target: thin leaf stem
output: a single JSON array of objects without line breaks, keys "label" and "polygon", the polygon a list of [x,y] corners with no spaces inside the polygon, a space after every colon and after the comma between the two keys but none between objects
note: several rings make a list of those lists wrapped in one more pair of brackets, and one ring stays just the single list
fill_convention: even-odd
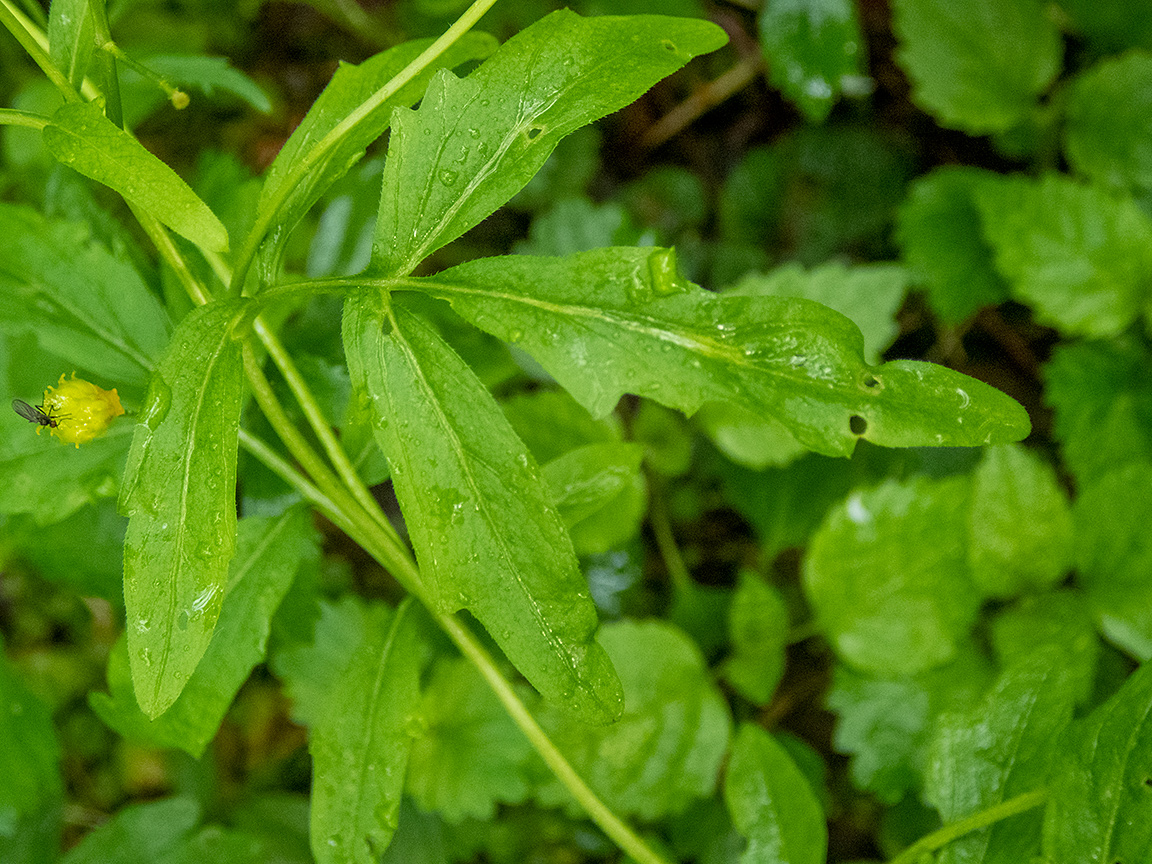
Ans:
[{"label": "thin leaf stem", "polygon": [[649,509],[649,521],[657,546],[676,592],[687,595],[694,591],[696,586],[686,565],[675,539],[667,509],[665,505],[662,485],[649,472],[649,485],[651,490]]},{"label": "thin leaf stem", "polygon": [[173,270],[191,300],[198,305],[204,305],[212,299],[210,291],[193,273],[165,227],[148,211],[125,199],[128,206],[151,240],[160,254]]},{"label": "thin leaf stem", "polygon": [[345,487],[357,500],[361,508],[378,523],[381,529],[392,535],[392,540],[397,544],[402,545],[399,537],[380,509],[335,435],[332,428],[307,384],[277,336],[258,315],[253,324],[254,331],[266,349],[287,383]]},{"label": "thin leaf stem", "polygon": [[589,816],[623,851],[640,864],[668,864],[665,860],[653,851],[634,830],[609,809],[576,771],[540,726],[519,697],[508,680],[502,675],[491,656],[473,634],[456,617],[434,612],[438,623],[467,658],[476,666],[506,710],[554,774],[564,785]]},{"label": "thin leaf stem", "polygon": [[59,91],[65,100],[71,102],[83,101],[80,94],[50,57],[47,37],[43,30],[34,23],[20,10],[13,6],[10,0],[0,0],[0,22],[14,37]]},{"label": "thin leaf stem", "polygon": [[30,112],[14,109],[0,109],[0,125],[16,126],[41,130],[51,121],[48,117]]},{"label": "thin leaf stem", "polygon": [[270,203],[248,233],[243,247],[237,257],[234,278],[230,289],[233,296],[240,296],[256,253],[269,227],[291,195],[304,179],[355,126],[417,75],[474,26],[497,0],[476,0],[450,28],[386,84],[370,96],[333,128],[291,167]]},{"label": "thin leaf stem", "polygon": [[1043,788],[1022,794],[982,810],[956,822],[950,823],[931,833],[922,837],[891,860],[888,864],[915,864],[925,855],[970,832],[984,828],[1003,820],[1043,805],[1048,797],[1048,790]]},{"label": "thin leaf stem", "polygon": [[311,502],[339,527],[347,533],[352,526],[334,502],[277,453],[264,441],[241,427],[238,433],[240,445],[292,487],[304,498]]}]

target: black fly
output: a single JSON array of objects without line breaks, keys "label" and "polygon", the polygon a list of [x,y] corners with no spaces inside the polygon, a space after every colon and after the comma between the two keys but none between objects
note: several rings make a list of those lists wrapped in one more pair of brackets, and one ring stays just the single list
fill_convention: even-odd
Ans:
[{"label": "black fly", "polygon": [[56,428],[58,425],[58,420],[45,411],[42,405],[34,406],[20,399],[14,399],[12,403],[13,410],[24,419],[40,426],[46,426],[50,428]]}]

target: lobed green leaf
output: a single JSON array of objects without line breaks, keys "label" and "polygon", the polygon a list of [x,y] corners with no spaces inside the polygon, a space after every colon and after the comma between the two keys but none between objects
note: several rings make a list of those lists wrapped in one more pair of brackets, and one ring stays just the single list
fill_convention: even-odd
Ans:
[{"label": "lobed green leaf", "polygon": [[461,79],[441,70],[430,84],[418,111],[397,111],[393,117],[372,269],[388,276],[406,275],[431,253],[482,221],[519,191],[540,168],[561,139],[578,128],[628,104],[697,55],[717,49],[727,40],[722,30],[707,21],[649,16],[583,18],[562,9],[521,30],[467,78]]},{"label": "lobed green leaf", "polygon": [[318,864],[367,864],[378,861],[396,828],[413,731],[410,723],[419,710],[419,676],[428,652],[422,625],[413,600],[408,599],[393,614],[386,606],[373,606],[365,621],[365,635],[342,674],[331,685],[327,711],[312,725],[310,743],[313,766],[310,843]]},{"label": "lobed green leaf", "polygon": [[530,789],[526,768],[533,749],[474,666],[462,657],[437,661],[423,695],[420,709],[421,733],[413,742],[406,784],[407,791],[423,810],[437,813],[445,820],[455,824],[467,818],[485,820],[493,818],[497,803],[518,804],[527,799]]},{"label": "lobed green leaf", "polygon": [[1016,298],[1033,306],[1038,320],[1072,334],[1098,337],[1115,336],[1134,322],[1148,302],[1152,273],[1152,222],[1131,197],[1083,184],[1064,175],[1048,174],[1038,180],[1017,176],[1006,177],[996,183],[980,183],[972,192],[982,216],[985,238],[995,251],[995,266],[1010,284]]},{"label": "lobed green leaf", "polygon": [[373,404],[377,439],[391,466],[393,480],[431,601],[444,613],[466,608],[485,626],[509,658],[538,690],[590,721],[609,722],[619,714],[621,697],[617,678],[603,650],[592,640],[598,619],[568,537],[535,462],[509,425],[496,403],[466,364],[418,317],[403,308],[387,306],[379,292],[367,291],[350,296],[345,303],[344,342],[353,384]]},{"label": "lobed green leaf", "polygon": [[246,305],[241,301],[212,302],[192,311],[181,323],[150,381],[148,397],[139,415],[121,490],[121,510],[131,517],[125,540],[124,572],[128,646],[133,683],[141,710],[153,719],[174,703],[208,647],[227,585],[227,575],[236,540],[236,444],[243,389],[241,352],[232,330]]},{"label": "lobed green leaf", "polygon": [[742,864],[822,864],[825,860],[828,838],[824,813],[809,783],[782,745],[767,732],[755,724],[745,723],[740,726],[733,743],[725,778],[724,797],[735,827],[750,842],[741,859]]},{"label": "lobed green leaf", "polygon": [[906,484],[891,480],[874,489],[855,492],[830,511],[819,531],[813,536],[804,562],[803,583],[816,616],[839,656],[856,667],[881,675],[912,675],[947,662],[955,656],[977,614],[980,597],[969,575],[966,556],[965,516],[970,486],[964,477],[932,482],[918,476]]},{"label": "lobed green leaf", "polygon": [[177,233],[208,251],[223,252],[228,248],[228,232],[208,207],[174,171],[146,149],[140,142],[106,118],[101,105],[94,103],[68,103],[56,111],[43,131],[44,144],[57,160],[87,177],[109,186],[130,202],[142,208]]},{"label": "lobed green leaf", "polygon": [[1050,795],[1045,815],[1042,849],[1047,861],[1134,862],[1144,860],[1152,843],[1152,665],[1145,664],[1129,677],[1114,696],[1082,720],[1073,724],[1059,743],[1061,756],[1054,764]]},{"label": "lobed green leaf", "polygon": [[1060,71],[1062,47],[1059,32],[1040,0],[999,0],[993,4],[980,0],[895,0],[893,7],[893,28],[900,42],[896,57],[912,81],[912,99],[945,126],[976,134],[1006,131],[1025,120],[1041,95]]},{"label": "lobed green leaf", "polygon": [[644,449],[641,445],[628,442],[588,444],[572,450],[543,465],[542,472],[561,518],[569,530],[577,555],[600,554],[619,547],[636,535],[647,508],[647,487],[641,471]]},{"label": "lobed green leaf", "polygon": [[873,368],[863,363],[861,333],[848,319],[820,304],[791,298],[716,295],[688,283],[676,274],[673,253],[664,249],[618,248],[596,250],[562,258],[502,257],[473,261],[407,284],[450,301],[457,312],[478,327],[526,350],[595,417],[607,414],[625,392],[644,396],[691,414],[707,401],[727,401],[782,422],[803,445],[828,455],[849,455],[860,437],[886,446],[971,445],[1019,440],[1031,428],[1025,411],[1012,400],[985,384],[937,365],[898,360]]},{"label": "lobed green leaf", "polygon": [[1076,553],[1078,576],[1102,633],[1112,642],[1142,661],[1152,660],[1152,583],[1147,576],[1152,570],[1152,549],[1148,529],[1152,513],[1152,462],[1132,462],[1084,486],[1074,508],[1076,528]]},{"label": "lobed green leaf", "polygon": [[757,705],[767,705],[783,674],[789,633],[789,617],[784,601],[776,589],[751,571],[741,571],[729,611],[729,632],[731,653],[722,665],[722,675],[742,696]]},{"label": "lobed green leaf", "polygon": [[1141,52],[1131,52],[1121,57],[1110,58],[1076,78],[1069,92],[1064,130],[1064,149],[1070,164],[1077,170],[1105,185],[1117,187],[1152,187],[1152,55]]},{"label": "lobed green leaf", "polygon": [[947,165],[915,180],[897,215],[896,239],[904,259],[917,281],[923,283],[934,311],[948,323],[959,324],[982,307],[998,304],[1008,299],[1008,287],[993,265],[993,249],[984,238],[980,212],[973,198],[973,192],[981,182],[995,182],[999,175],[981,169]]},{"label": "lobed green leaf", "polygon": [[[726,704],[708,673],[698,647],[681,631],[664,621],[622,621],[605,624],[597,637],[618,671],[623,684],[625,709],[618,721],[610,726],[589,726],[546,706],[539,719],[576,770],[613,810],[650,820],[681,811],[714,791],[720,764],[728,745],[731,722]],[[548,806],[570,801],[567,792],[553,779],[537,792],[540,803]]]},{"label": "lobed green leaf", "polygon": [[[1058,738],[1071,721],[1074,698],[1071,675],[1060,651],[1041,651],[1005,671],[979,704],[966,712],[947,712],[939,719],[930,749],[924,791],[925,800],[937,808],[945,823],[955,822],[1014,797],[1043,787],[1051,764],[1058,757]],[[1043,813],[1037,810],[1023,813],[957,839],[943,849],[937,860],[941,864],[1013,864],[1029,860],[1039,851]]]},{"label": "lobed green leaf", "polygon": [[119,642],[110,659],[109,680],[111,695],[91,693],[90,704],[105,723],[127,737],[165,747],[176,747],[198,759],[216,733],[227,709],[256,664],[263,660],[273,616],[304,558],[317,555],[316,542],[306,510],[297,506],[276,517],[247,517],[238,523],[237,552],[231,563],[224,603],[204,657],[171,707],[156,720],[149,720],[140,709],[133,694],[126,642]]},{"label": "lobed green leaf", "polygon": [[1050,587],[1064,578],[1072,564],[1074,533],[1070,506],[1052,467],[1028,450],[1007,445],[987,449],[974,475],[971,505],[968,512],[968,557],[973,580],[985,595],[993,597],[1013,596],[1026,590],[1037,590]]}]

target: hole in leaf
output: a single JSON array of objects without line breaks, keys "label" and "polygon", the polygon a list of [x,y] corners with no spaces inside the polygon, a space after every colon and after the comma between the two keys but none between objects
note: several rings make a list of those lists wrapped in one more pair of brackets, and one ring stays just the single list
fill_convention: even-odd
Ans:
[{"label": "hole in leaf", "polygon": [[880,380],[871,375],[866,375],[862,382],[864,388],[873,389],[880,387]]},{"label": "hole in leaf", "polygon": [[852,415],[849,419],[849,423],[850,431],[856,435],[863,435],[867,430],[867,421],[862,417],[858,415]]},{"label": "hole in leaf", "polygon": [[538,137],[541,133],[543,131],[541,127],[533,127],[527,130],[527,136],[529,140],[533,140]]},{"label": "hole in leaf", "polygon": [[674,53],[678,50],[676,46],[671,40],[662,40],[662,46],[668,51]]}]

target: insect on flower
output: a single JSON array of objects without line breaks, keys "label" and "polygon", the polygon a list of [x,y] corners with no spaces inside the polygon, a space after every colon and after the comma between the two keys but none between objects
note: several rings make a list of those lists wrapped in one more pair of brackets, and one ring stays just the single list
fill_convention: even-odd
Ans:
[{"label": "insect on flower", "polygon": [[[42,405],[34,406],[20,399],[13,399],[12,406],[15,412],[23,418],[42,427],[48,427],[54,429],[58,426],[58,421],[65,418],[52,416],[51,409],[45,411]],[[41,430],[37,429],[37,434]]]},{"label": "insect on flower", "polygon": [[125,413],[115,389],[107,390],[78,377],[74,373],[69,381],[62,374],[56,387],[47,387],[40,405],[33,405],[18,399],[12,401],[13,409],[23,418],[37,425],[37,434],[46,426],[52,435],[66,443],[73,443],[76,447],[104,433],[113,419]]}]

